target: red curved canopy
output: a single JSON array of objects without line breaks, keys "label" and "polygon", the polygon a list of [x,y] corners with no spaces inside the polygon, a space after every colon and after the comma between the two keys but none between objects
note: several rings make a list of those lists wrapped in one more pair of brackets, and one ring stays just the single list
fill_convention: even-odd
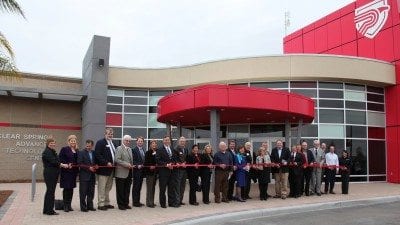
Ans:
[{"label": "red curved canopy", "polygon": [[310,98],[297,94],[274,90],[242,86],[216,85],[203,85],[175,92],[160,99],[158,103],[158,114],[157,121],[164,123],[168,123],[174,125],[191,126],[206,125],[210,124],[210,109],[216,109],[220,111],[220,124],[226,124],[251,123],[284,123],[287,118],[292,123],[297,123],[302,118],[304,123],[310,123],[314,118],[314,101]]}]

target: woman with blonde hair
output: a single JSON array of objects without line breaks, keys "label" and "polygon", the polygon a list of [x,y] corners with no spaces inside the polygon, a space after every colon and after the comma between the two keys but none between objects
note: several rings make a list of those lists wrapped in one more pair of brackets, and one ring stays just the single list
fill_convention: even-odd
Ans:
[{"label": "woman with blonde hair", "polygon": [[266,201],[268,197],[268,186],[270,182],[271,178],[270,179],[271,167],[270,169],[271,160],[267,150],[263,147],[260,147],[258,151],[258,155],[256,159],[257,168],[259,171],[258,175],[258,179],[260,195],[260,200],[264,200]]},{"label": "woman with blonde hair", "polygon": [[80,168],[72,166],[77,164],[78,147],[77,142],[77,137],[74,135],[69,135],[67,141],[67,146],[63,147],[60,151],[59,158],[60,158],[60,162],[64,164],[68,164],[68,168],[62,168],[60,175],[60,187],[63,188],[63,193],[64,211],[66,212],[73,211],[71,205],[73,194],[73,190],[76,186],[76,178]]}]

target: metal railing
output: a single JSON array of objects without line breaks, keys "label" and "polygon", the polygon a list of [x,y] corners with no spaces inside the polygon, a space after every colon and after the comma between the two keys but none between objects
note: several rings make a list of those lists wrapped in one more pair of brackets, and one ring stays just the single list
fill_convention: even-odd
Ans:
[{"label": "metal railing", "polygon": [[31,191],[31,200],[33,203],[36,191],[36,172],[37,168],[36,170],[37,165],[35,162],[32,166],[32,176]]}]

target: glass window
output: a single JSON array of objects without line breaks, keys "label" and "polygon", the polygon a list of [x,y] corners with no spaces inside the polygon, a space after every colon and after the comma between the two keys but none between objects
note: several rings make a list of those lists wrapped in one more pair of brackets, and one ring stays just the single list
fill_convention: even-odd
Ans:
[{"label": "glass window", "polygon": [[159,123],[157,120],[157,114],[151,113],[149,115],[148,127],[166,128],[166,124],[162,123]]},{"label": "glass window", "polygon": [[319,100],[319,107],[324,108],[343,108],[344,103],[343,102],[342,100]]},{"label": "glass window", "polygon": [[137,97],[125,97],[125,102],[123,103],[128,104],[144,105],[147,105],[147,98]]},{"label": "glass window", "polygon": [[164,97],[162,96],[151,96],[149,99],[149,105],[154,106],[156,106],[157,105],[159,100]]},{"label": "glass window", "polygon": [[250,136],[253,137],[283,137],[284,135],[285,126],[283,125],[250,125]]},{"label": "glass window", "polygon": [[123,135],[130,135],[134,138],[136,138],[140,136],[145,137],[143,138],[147,138],[147,129],[145,128],[128,128],[124,127],[123,131]]},{"label": "glass window", "polygon": [[349,90],[364,91],[365,91],[365,86],[363,85],[349,84],[345,84],[345,89]]},{"label": "glass window", "polygon": [[228,138],[248,138],[249,136],[249,130],[248,125],[231,125],[229,126],[228,127]]},{"label": "glass window", "polygon": [[149,113],[157,113],[157,106],[150,106],[149,109]]},{"label": "glass window", "polygon": [[171,91],[167,90],[162,90],[158,91],[151,91],[149,92],[149,96],[165,96],[171,93]]},{"label": "glass window", "polygon": [[250,86],[254,87],[267,88],[288,88],[288,82],[263,82],[261,83],[250,83]]},{"label": "glass window", "polygon": [[351,158],[352,156],[353,166],[351,172],[351,174],[356,175],[366,175],[367,173],[367,141],[365,140],[361,140],[347,139],[346,142],[346,149],[350,152]]},{"label": "glass window", "polygon": [[367,103],[367,109],[373,111],[379,111],[384,112],[384,104],[372,103]]},{"label": "glass window", "polygon": [[108,96],[107,97],[107,103],[122,104],[122,97]]},{"label": "glass window", "polygon": [[370,182],[375,181],[386,181],[386,176],[369,176],[369,181],[372,181]]},{"label": "glass window", "polygon": [[364,109],[365,111],[366,106],[365,102],[360,102],[350,101],[346,101],[346,108],[355,109]]},{"label": "glass window", "polygon": [[317,86],[316,82],[300,81],[291,81],[290,84],[291,88],[316,88]]},{"label": "glass window", "polygon": [[320,134],[319,137],[337,138],[344,138],[344,126],[342,125],[335,125],[323,124],[318,125],[320,126],[319,130]]},{"label": "glass window", "polygon": [[368,145],[369,173],[372,174],[385,174],[386,172],[386,158],[385,141],[371,140],[368,141]]},{"label": "glass window", "polygon": [[335,89],[343,89],[343,83],[339,83],[325,82],[319,82],[319,88]]},{"label": "glass window", "polygon": [[124,112],[133,113],[147,113],[147,107],[145,106],[129,106],[125,105],[124,108]]},{"label": "glass window", "polygon": [[148,129],[149,139],[161,139],[165,136],[167,135],[167,129],[163,128],[150,128]]},{"label": "glass window", "polygon": [[107,95],[110,96],[117,96],[122,97],[123,95],[123,90],[109,89],[108,88]]},{"label": "glass window", "polygon": [[383,127],[385,126],[385,115],[384,113],[372,112],[367,112],[368,121],[368,125],[372,126]]},{"label": "glass window", "polygon": [[125,96],[141,96],[146,97],[148,96],[148,92],[143,90],[125,90]]},{"label": "glass window", "polygon": [[375,139],[385,139],[385,128],[377,127],[368,127],[368,138]]},{"label": "glass window", "polygon": [[137,126],[146,127],[147,125],[147,115],[143,114],[124,114],[124,126]]},{"label": "glass window", "polygon": [[317,97],[317,90],[315,89],[291,89],[291,92],[294,93],[295,93],[306,96],[313,98]]},{"label": "glass window", "polygon": [[[301,133],[301,137],[318,137],[318,127],[317,125],[307,124],[308,125],[303,125],[302,128]],[[297,126],[291,128],[291,133],[292,137],[297,137],[298,133],[298,131],[299,127]],[[284,129],[284,124],[283,127]]]},{"label": "glass window", "polygon": [[372,94],[368,93],[367,96],[367,100],[370,101],[384,103],[384,95],[380,95]]},{"label": "glass window", "polygon": [[351,124],[366,124],[366,112],[364,111],[358,111],[346,110],[346,123]]},{"label": "glass window", "polygon": [[316,108],[314,111],[314,118],[313,123],[318,123],[318,111]]},{"label": "glass window", "polygon": [[344,121],[344,115],[343,110],[336,110],[324,109],[320,109],[319,112],[319,122],[322,123],[343,123]]},{"label": "glass window", "polygon": [[106,112],[122,112],[122,105],[111,105],[107,104],[106,110],[108,111]]},{"label": "glass window", "polygon": [[362,126],[346,126],[346,137],[349,138],[366,138],[367,136],[367,131],[366,127]]},{"label": "glass window", "polygon": [[319,98],[334,98],[343,99],[343,91],[329,90],[319,90]]},{"label": "glass window", "polygon": [[367,86],[367,90],[368,92],[372,92],[377,93],[384,94],[384,90],[383,88],[377,87]]},{"label": "glass window", "polygon": [[195,134],[197,139],[202,138],[210,138],[211,136],[210,127],[196,127]]},{"label": "glass window", "polygon": [[346,90],[345,93],[345,98],[346,100],[359,101],[365,101],[366,99],[365,92],[359,92]]},{"label": "glass window", "polygon": [[[188,127],[186,128],[181,128],[181,133],[182,131],[181,135],[189,139],[193,139],[194,137],[194,132],[195,128],[193,127]],[[173,128],[172,131],[172,137],[174,138],[178,138],[180,137],[178,133],[178,129],[177,128]]]},{"label": "glass window", "polygon": [[320,143],[325,143],[327,147],[326,151],[328,152],[329,150],[329,146],[331,145],[335,146],[335,153],[338,154],[342,152],[345,147],[345,143],[344,139],[322,139],[321,138]]}]

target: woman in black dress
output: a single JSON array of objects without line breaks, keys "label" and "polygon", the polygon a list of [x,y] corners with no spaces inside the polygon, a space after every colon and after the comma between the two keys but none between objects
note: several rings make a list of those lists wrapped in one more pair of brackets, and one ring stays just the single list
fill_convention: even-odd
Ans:
[{"label": "woman in black dress", "polygon": [[201,185],[202,192],[203,198],[202,197],[204,205],[205,204],[209,204],[210,202],[209,198],[210,186],[211,176],[213,165],[213,156],[212,149],[210,145],[206,145],[204,149],[204,153],[201,155],[200,160],[200,164],[203,165],[209,165],[207,166],[202,166],[200,167]]},{"label": "woman in black dress", "polygon": [[61,163],[67,164],[70,166],[67,168],[62,168],[60,174],[60,187],[63,188],[63,193],[64,211],[66,212],[73,211],[71,205],[73,194],[73,190],[76,186],[76,179],[80,168],[72,166],[77,164],[77,155],[78,151],[77,142],[77,137],[74,135],[69,135],[68,138],[68,146],[63,147],[60,152],[59,157]]},{"label": "woman in black dress", "polygon": [[[188,167],[187,168],[187,172],[189,180],[190,187],[189,194],[189,204],[194,205],[199,205],[196,198],[196,192],[198,188],[198,180],[200,173],[198,165],[194,167],[192,166]],[[188,156],[186,162],[189,164],[199,165],[201,161],[200,162],[200,157],[198,145],[193,145],[191,153]]]},{"label": "woman in black dress", "polygon": [[54,211],[55,190],[57,184],[60,171],[60,167],[63,168],[68,168],[67,164],[60,163],[59,158],[55,149],[56,143],[53,138],[48,138],[46,141],[46,147],[42,154],[42,160],[44,169],[43,172],[44,179],[46,186],[46,191],[45,195],[44,200],[43,214],[48,215],[58,215],[58,213]]},{"label": "woman in black dress", "polygon": [[350,173],[352,165],[352,161],[350,157],[349,158],[348,153],[345,149],[342,153],[342,157],[339,160],[340,172],[341,176],[342,188],[342,194],[348,194],[349,184]]},{"label": "woman in black dress", "polygon": [[146,190],[147,188],[146,197],[146,206],[152,208],[156,207],[155,206],[154,201],[155,189],[157,178],[156,162],[155,159],[156,152],[158,148],[157,143],[154,139],[150,141],[150,146],[149,150],[145,153],[145,157],[144,166],[146,166],[144,170],[144,171],[146,178]]},{"label": "woman in black dress", "polygon": [[258,178],[260,195],[260,200],[265,200],[265,202],[268,198],[268,186],[270,182],[271,178],[270,176],[271,172],[271,168],[270,167],[271,161],[269,153],[264,147],[260,147],[258,151],[258,155],[256,159],[257,169],[259,170],[258,174]]}]

